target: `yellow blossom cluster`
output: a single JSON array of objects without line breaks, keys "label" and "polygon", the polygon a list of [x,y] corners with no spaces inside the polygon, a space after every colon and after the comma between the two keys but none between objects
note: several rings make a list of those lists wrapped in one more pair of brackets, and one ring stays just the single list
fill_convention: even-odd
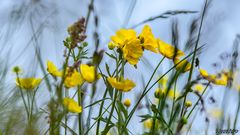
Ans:
[{"label": "yellow blossom cluster", "polygon": [[134,29],[121,29],[117,31],[115,35],[111,37],[111,41],[109,44],[109,49],[113,49],[116,48],[118,49],[122,52],[124,59],[128,61],[131,65],[136,65],[142,56],[145,49],[151,51],[155,53],[159,53],[161,54],[165,57],[173,60],[176,65],[176,69],[185,72],[190,70],[191,64],[186,60],[181,61],[179,57],[184,56],[184,52],[167,43],[163,41],[159,38],[155,38],[150,27],[151,26],[145,25],[142,30],[142,31],[138,36]]},{"label": "yellow blossom cluster", "polygon": [[[98,73],[97,73],[95,68],[96,67],[85,64],[80,64],[79,68],[80,72],[75,69],[74,70],[70,70],[68,67],[65,72],[66,76],[66,77],[64,81],[64,85],[68,88],[74,87],[80,85],[81,85],[85,82],[84,81],[91,83],[96,81],[100,77]],[[64,71],[59,70],[54,64],[53,62],[49,61],[47,61],[47,70],[52,76],[57,77],[62,77]]]},{"label": "yellow blossom cluster", "polygon": [[207,74],[209,73],[205,70],[201,69],[199,71],[201,76],[205,79],[214,84],[219,85],[227,86],[228,82],[228,76],[225,74],[221,73],[216,75],[214,74]]}]

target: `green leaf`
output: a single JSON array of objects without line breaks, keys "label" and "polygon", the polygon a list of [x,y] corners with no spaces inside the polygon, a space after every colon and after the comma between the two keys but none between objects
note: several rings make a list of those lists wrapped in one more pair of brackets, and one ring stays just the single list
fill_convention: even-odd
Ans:
[{"label": "green leaf", "polygon": [[105,52],[109,57],[115,60],[117,60],[117,58],[112,54],[108,54],[110,53]]},{"label": "green leaf", "polygon": [[126,120],[128,116],[128,112],[122,103],[123,102],[117,101],[120,111],[121,110],[124,115],[124,116]]},{"label": "green leaf", "polygon": [[110,69],[107,63],[105,65],[108,75],[109,76],[111,76]]},{"label": "green leaf", "polygon": [[141,116],[138,116],[142,118],[140,122],[143,122],[149,119],[154,118],[149,114],[145,114],[147,115],[139,115]]},{"label": "green leaf", "polygon": [[98,103],[108,99],[112,99],[110,98],[103,98],[105,99],[98,100],[91,104],[84,107],[85,108],[87,108],[93,106]]}]

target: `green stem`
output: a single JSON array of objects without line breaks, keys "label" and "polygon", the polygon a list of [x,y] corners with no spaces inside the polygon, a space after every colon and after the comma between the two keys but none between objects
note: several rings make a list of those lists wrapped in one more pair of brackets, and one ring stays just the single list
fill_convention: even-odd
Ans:
[{"label": "green stem", "polygon": [[[238,94],[238,105],[235,117],[233,129],[237,130],[236,129],[236,127],[237,123],[240,110],[240,91]],[[236,133],[234,132],[233,132],[233,135]]]},{"label": "green stem", "polygon": [[[100,118],[107,112],[110,107],[111,107],[112,103],[104,110],[104,112],[97,117],[97,119],[93,124],[86,132],[86,133],[83,134],[85,135],[89,134],[88,133],[99,120],[100,122]],[[97,133],[98,135],[98,132]]]},{"label": "green stem", "polygon": [[202,97],[206,91],[210,83],[209,81],[205,88],[202,94],[201,93],[201,97],[199,97],[199,98],[196,103],[195,103],[193,107],[187,116],[187,120],[189,118],[191,114],[198,104]]},{"label": "green stem", "polygon": [[[202,26],[203,24],[204,17],[206,10],[208,2],[208,0],[205,0],[205,3],[203,11],[201,18],[200,24],[198,32],[198,34],[194,50],[192,59],[191,66],[188,79],[188,83],[189,83],[191,82],[192,74],[194,66],[195,59],[198,46],[200,38]],[[189,91],[189,89],[187,89],[187,92],[184,98],[183,104],[181,105],[183,105],[181,113],[181,117],[183,114],[183,112],[185,107],[184,107],[186,100],[187,95]]]},{"label": "green stem", "polygon": [[[78,124],[79,128],[78,126],[79,130],[79,135],[83,134],[82,133],[82,117],[81,119],[82,114],[80,112],[78,115]],[[79,85],[78,88],[78,105],[81,106],[81,90]]]},{"label": "green stem", "polygon": [[107,123],[104,129],[105,129],[103,132],[106,130],[109,125],[111,121],[111,118],[113,114],[114,110],[117,97],[118,93],[118,90],[115,90],[115,93],[113,102],[112,106],[109,117],[107,121]]},{"label": "green stem", "polygon": [[[129,115],[127,120],[124,125],[124,128],[127,127],[128,124],[130,120],[137,108],[141,101],[148,92],[157,84],[159,80],[160,80],[172,70],[180,63],[185,60],[194,53],[192,51],[190,54],[185,57],[180,61],[172,67],[167,71],[158,79],[147,89],[147,86],[145,87],[139,99],[131,111]],[[153,73],[155,74],[156,71],[155,70],[157,70],[158,66],[160,66],[160,65],[164,58],[163,58],[158,65],[154,71]],[[202,45],[199,49],[198,47],[198,50],[202,48]],[[149,82],[149,84],[151,80],[150,78]]]},{"label": "green stem", "polygon": [[175,97],[176,92],[176,88],[178,76],[180,73],[176,73],[177,75],[176,80],[174,84],[174,96],[173,100],[172,105],[170,116],[169,122],[168,125],[170,129],[171,127],[171,125],[173,120],[172,116],[173,118],[173,113],[176,101],[176,95]]},{"label": "green stem", "polygon": [[[65,116],[65,126],[66,124],[65,129],[65,135],[67,135],[67,131],[68,119],[67,117],[68,113],[66,113]],[[68,90],[66,88],[65,93],[65,97],[68,97],[69,93],[68,95]]]},{"label": "green stem", "polygon": [[24,104],[25,109],[27,114],[27,118],[29,118],[29,113],[27,105],[24,97],[23,93],[22,89],[23,90],[21,87],[21,84],[19,79],[19,75],[17,74],[16,73],[17,77],[17,80],[19,84],[20,93]]},{"label": "green stem", "polygon": [[[133,109],[131,111],[128,117],[124,126],[124,128],[126,128],[128,124],[129,123],[131,118],[136,110],[141,101],[151,88],[161,79],[162,79],[162,77],[166,75],[170,70],[165,74],[162,76],[154,83],[153,84],[149,89],[147,89],[150,83],[158,68],[161,64],[165,58],[164,56],[158,64],[151,76],[147,84],[144,89],[140,98],[137,102]],[[172,67],[171,71],[173,69]]]}]

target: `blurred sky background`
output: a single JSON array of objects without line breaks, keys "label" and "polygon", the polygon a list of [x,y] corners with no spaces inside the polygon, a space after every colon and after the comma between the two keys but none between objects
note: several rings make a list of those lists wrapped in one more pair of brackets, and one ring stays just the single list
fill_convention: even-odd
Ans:
[{"label": "blurred sky background", "polygon": [[[90,0],[0,0],[0,59],[1,63],[6,62],[8,67],[12,67],[18,65],[22,67],[24,71],[30,75],[34,75],[36,70],[39,71],[37,75],[42,77],[36,57],[35,52],[36,47],[39,47],[43,61],[52,60],[59,66],[63,61],[63,53],[64,49],[63,42],[67,35],[67,27],[78,19],[86,16]],[[100,37],[100,49],[107,50],[107,44],[111,35],[114,35],[117,30],[123,27],[128,28],[144,20],[161,14],[170,10],[183,10],[198,11],[198,13],[173,16],[166,19],[157,19],[148,23],[152,28],[152,30],[156,37],[159,37],[166,42],[171,43],[171,25],[173,20],[178,20],[179,24],[180,38],[180,44],[179,48],[183,49],[189,27],[191,20],[199,16],[202,11],[205,0],[94,0],[94,14],[91,15],[87,30],[89,46],[90,51],[93,51],[93,32],[95,31],[94,20],[94,15],[98,16],[99,20],[99,26],[97,30]],[[240,0],[212,0],[211,4],[206,17],[203,23],[203,27],[200,41],[200,45],[207,44],[199,58],[201,63],[201,67],[210,71],[210,73],[215,71],[211,64],[219,61],[219,55],[225,52],[231,52],[233,43],[236,35],[240,33]],[[153,70],[146,67],[145,63],[140,62],[138,66],[141,69],[137,71],[129,66],[132,70],[126,71],[126,75],[131,77],[136,81],[141,81],[138,73],[143,72],[149,75]],[[151,53],[145,53],[146,59],[150,59],[150,64],[155,67],[161,57]],[[221,87],[218,88],[211,93],[221,96],[222,92]],[[130,124],[129,127],[136,133],[140,132],[134,129],[137,124]],[[199,125],[199,122],[194,122],[200,127],[195,129],[201,134],[201,127],[206,128],[202,125]],[[232,98],[229,104],[234,102],[237,98],[232,91]],[[11,76],[9,83],[13,82],[14,74],[7,72]],[[143,26],[141,25],[135,29],[140,32]],[[223,63],[220,69],[227,68]],[[139,121],[137,116],[132,121]],[[162,67],[164,71],[170,67]],[[199,121],[205,118],[199,116]],[[137,89],[143,86],[137,86],[136,91]],[[127,96],[132,97],[133,93]],[[44,94],[39,97],[44,98]],[[129,12],[132,10],[131,15]],[[216,101],[222,101],[220,99]]]}]

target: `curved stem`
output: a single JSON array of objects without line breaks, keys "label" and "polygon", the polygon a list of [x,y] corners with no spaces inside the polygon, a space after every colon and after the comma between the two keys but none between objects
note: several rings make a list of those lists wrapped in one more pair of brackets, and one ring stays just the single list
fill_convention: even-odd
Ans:
[{"label": "curved stem", "polygon": [[[237,129],[236,128],[237,123],[240,110],[240,91],[238,94],[238,105],[235,118],[234,122],[234,126],[233,129]],[[234,132],[233,132],[233,135],[236,133]]]}]

